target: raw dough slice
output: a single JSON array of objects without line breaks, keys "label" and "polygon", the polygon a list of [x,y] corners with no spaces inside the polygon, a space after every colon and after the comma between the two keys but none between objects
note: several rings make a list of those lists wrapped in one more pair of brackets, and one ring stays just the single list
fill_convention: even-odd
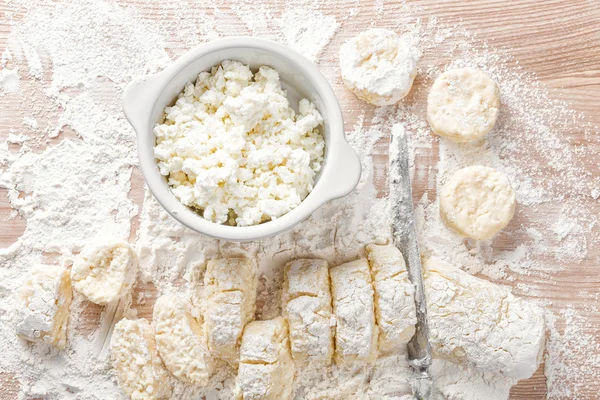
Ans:
[{"label": "raw dough slice", "polygon": [[168,379],[168,373],[157,353],[154,335],[151,326],[146,319],[131,320],[122,319],[115,326],[111,341],[111,355],[113,367],[119,384],[122,390],[134,400],[158,399],[169,398],[171,394],[171,386]]},{"label": "raw dough slice", "polygon": [[462,169],[455,173],[444,186],[440,193],[440,216],[447,226],[462,235],[471,238],[481,240],[489,239],[506,226],[514,215],[516,203],[516,195],[506,175],[492,168],[480,166],[471,166]]},{"label": "raw dough slice", "polygon": [[300,259],[288,263],[285,268],[282,301],[283,314],[289,324],[292,355],[297,362],[323,362],[330,365],[333,354],[333,336],[332,311],[328,265],[326,261],[315,259]]},{"label": "raw dough slice", "polygon": [[135,282],[138,266],[137,256],[129,244],[125,241],[113,240],[108,240],[104,242],[99,242],[88,244],[76,258],[71,271],[71,278],[74,289],[85,296],[91,302],[102,305],[112,302],[121,298],[129,291]]},{"label": "raw dough slice", "polygon": [[214,361],[209,351],[203,323],[192,316],[186,307],[190,306],[176,295],[162,295],[154,304],[153,319],[157,350],[167,369],[177,378],[187,383],[205,387],[214,369]]},{"label": "raw dough slice", "polygon": [[51,265],[39,265],[31,268],[18,296],[19,306],[17,313],[16,331],[19,336],[31,342],[40,342],[50,344],[60,349],[65,348],[67,324],[69,313],[69,308],[72,298],[71,284],[68,271],[62,267]]},{"label": "raw dough slice", "polygon": [[208,261],[204,280],[205,286],[206,305],[205,320],[209,347],[217,356],[235,365],[238,361],[238,348],[245,325],[254,318],[257,282],[256,275],[256,264],[247,259],[243,258],[227,258]]},{"label": "raw dough slice", "polygon": [[334,267],[330,271],[333,305],[333,310],[336,318],[335,349],[334,358],[337,364],[342,364],[355,361],[362,361],[373,362],[377,356],[378,329],[375,322],[374,295],[368,263],[366,259],[362,259]]},{"label": "raw dough slice", "polygon": [[475,277],[433,257],[424,264],[425,273],[424,280],[428,309],[429,338],[432,350],[435,356],[454,362],[471,366],[482,372],[499,373],[506,377],[514,379],[528,379],[537,370],[542,359],[545,339],[545,326],[543,310],[530,302],[512,295],[508,289]]},{"label": "raw dough slice", "polygon": [[431,375],[433,383],[431,399],[442,399],[465,400],[474,398],[489,400],[506,400],[510,399],[510,389],[515,384],[515,380],[498,374],[478,370],[468,365],[459,364],[437,358],[433,358],[429,371]]},{"label": "raw dough slice", "polygon": [[401,252],[394,245],[378,245],[372,244],[367,246],[367,253],[375,290],[375,307],[377,324],[379,328],[379,347],[382,352],[396,351],[404,347],[402,345],[408,342],[415,333],[416,313],[414,298],[415,287],[409,280],[405,262]]},{"label": "raw dough slice", "polygon": [[340,49],[339,55],[341,72],[343,80],[349,89],[359,98],[369,103],[379,106],[395,104],[408,94],[412,86],[417,70],[417,63],[420,57],[420,52],[410,41],[407,36],[399,37],[395,32],[385,29],[370,29],[347,41]]},{"label": "raw dough slice", "polygon": [[292,397],[295,369],[291,354],[288,336],[288,328],[285,321],[281,316],[272,320],[251,322],[245,327],[240,350],[240,359],[235,394],[235,399],[252,400],[286,400]]},{"label": "raw dough slice", "polygon": [[440,75],[434,83],[428,97],[427,117],[432,130],[436,134],[450,139],[457,142],[466,142],[482,138],[494,127],[498,115],[500,104],[500,92],[495,82],[484,72],[473,68],[463,68],[450,70]]}]

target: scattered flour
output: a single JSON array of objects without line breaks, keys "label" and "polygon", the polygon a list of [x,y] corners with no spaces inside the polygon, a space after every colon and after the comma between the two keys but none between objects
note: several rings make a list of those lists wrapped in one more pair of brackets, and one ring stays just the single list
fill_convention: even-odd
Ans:
[{"label": "scattered flour", "polygon": [[[593,306],[587,307],[582,312],[572,307],[568,307],[560,311],[558,315],[550,317],[551,327],[546,360],[545,374],[547,379],[548,393],[548,398],[570,399],[574,398],[585,399],[594,399],[598,394],[590,384],[598,381],[600,366],[600,328],[596,325],[590,326],[588,318],[599,313],[597,293],[596,300]],[[581,361],[585,359],[585,368],[581,367]]]},{"label": "scattered flour", "polygon": [[[6,14],[10,32],[2,46],[0,100],[16,114],[15,125],[0,132],[7,141],[0,143],[0,185],[6,190],[10,204],[28,222],[22,237],[0,252],[0,382],[19,382],[21,398],[76,399],[123,398],[103,347],[113,318],[147,313],[157,294],[182,290],[197,299],[202,290],[204,260],[218,256],[249,256],[259,261],[258,318],[267,319],[280,315],[279,293],[285,263],[296,257],[321,257],[334,266],[363,256],[363,245],[389,238],[386,193],[377,189],[387,186],[387,143],[392,124],[401,123],[409,135],[414,157],[411,162],[418,204],[417,219],[421,249],[469,271],[515,287],[515,292],[543,300],[550,284],[556,285],[561,273],[583,265],[598,254],[597,205],[600,183],[583,161],[592,154],[583,146],[570,146],[573,127],[584,129],[587,142],[597,141],[597,130],[562,102],[554,101],[535,77],[511,66],[512,60],[501,52],[493,52],[458,25],[445,25],[418,7],[401,2],[377,1],[372,11],[378,26],[417,36],[423,52],[418,79],[408,97],[396,106],[368,109],[342,87],[336,54],[342,42],[367,27],[351,25],[363,9],[356,0],[335,2],[335,8],[316,0],[294,0],[281,6],[243,1],[219,7],[206,0],[191,6],[184,0],[151,4],[99,1],[65,2],[15,0],[8,8],[26,12],[22,18]],[[246,244],[221,242],[198,235],[173,220],[146,190],[144,196],[130,181],[136,168],[135,136],[119,109],[122,90],[132,76],[156,72],[189,47],[219,37],[246,33],[283,42],[317,62],[339,95],[348,120],[347,137],[362,159],[364,173],[357,189],[347,197],[330,202],[297,227],[277,237]],[[72,305],[67,347],[61,354],[42,345],[26,345],[15,336],[12,324],[15,294],[31,264],[42,263],[69,265],[84,243],[101,234],[125,240],[135,233],[141,266],[141,295],[123,300],[116,309],[99,310],[76,295]],[[506,230],[487,242],[472,242],[450,232],[440,220],[435,192],[457,169],[476,163],[504,171],[516,188],[517,214]],[[432,136],[425,118],[426,94],[434,79],[444,70],[469,66],[485,70],[499,85],[502,101],[498,122],[485,142],[457,144]],[[549,398],[594,399],[593,384],[600,379],[598,328],[588,318],[599,310],[568,308],[558,301],[547,318],[555,323],[549,338],[546,370]],[[379,359],[374,366],[358,365],[324,371],[310,368],[299,370],[296,385],[298,398],[362,396],[402,398],[410,392],[410,370],[403,353]],[[447,398],[466,398],[460,393],[477,393],[473,398],[506,399],[510,385],[497,376],[483,376],[437,360],[433,365],[439,391]],[[230,398],[235,371],[220,364],[206,389],[198,390],[173,381],[174,398]],[[597,293],[590,288],[577,292],[577,301],[598,302]],[[104,323],[89,334],[89,323],[96,324],[98,318]],[[553,221],[540,217],[551,213],[561,216]],[[23,123],[25,118],[34,118],[38,125]]]},{"label": "scattered flour", "polygon": [[287,2],[283,11],[267,4],[262,4],[258,10],[255,1],[243,0],[236,2],[231,6],[235,13],[245,24],[247,29],[255,36],[261,37],[282,42],[293,49],[299,52],[312,61],[318,64],[320,54],[331,40],[340,26],[334,15],[326,15],[319,9],[317,0],[298,0]]},{"label": "scattered flour", "polygon": [[18,69],[14,69],[2,68],[0,71],[0,94],[4,92],[10,93],[18,91],[19,87],[19,82],[20,78],[18,74]]},{"label": "scattered flour", "polygon": [[[333,37],[339,26],[334,16],[327,16],[314,9],[291,8],[282,14],[281,18],[276,21],[283,34],[284,38],[284,43],[293,49],[299,52],[313,62],[317,62],[321,52]],[[308,13],[312,14],[310,18],[306,18]]]}]

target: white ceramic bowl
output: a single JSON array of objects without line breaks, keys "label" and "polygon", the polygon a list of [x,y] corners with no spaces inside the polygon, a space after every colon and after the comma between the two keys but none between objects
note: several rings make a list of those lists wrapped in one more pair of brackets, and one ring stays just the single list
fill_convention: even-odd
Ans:
[{"label": "white ceramic bowl", "polygon": [[[176,219],[193,230],[212,237],[226,240],[247,241],[272,236],[288,229],[306,218],[327,201],[346,195],[356,187],[361,173],[361,165],[357,155],[345,140],[343,117],[339,104],[333,90],[325,78],[312,63],[296,52],[282,45],[266,40],[247,37],[236,37],[213,41],[192,49],[159,73],[139,78],[131,82],[126,89],[123,98],[124,113],[136,132],[140,164],[146,183],[160,204]],[[191,209],[183,205],[172,193],[165,178],[159,172],[153,150],[155,143],[152,127],[162,118],[164,108],[172,104],[187,82],[195,81],[199,73],[219,64],[225,59],[233,59],[248,65],[254,70],[263,65],[270,66],[279,72],[283,86],[287,91],[292,107],[296,108],[301,98],[307,98],[314,103],[324,118],[322,130],[326,141],[324,164],[311,193],[294,209],[277,219],[257,225],[244,227],[221,225],[206,220]]]}]

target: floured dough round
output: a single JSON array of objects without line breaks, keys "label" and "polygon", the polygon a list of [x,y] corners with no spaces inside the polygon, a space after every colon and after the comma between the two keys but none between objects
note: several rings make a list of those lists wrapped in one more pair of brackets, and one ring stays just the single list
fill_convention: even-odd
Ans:
[{"label": "floured dough round", "polygon": [[214,361],[209,349],[202,319],[198,320],[190,313],[192,306],[178,295],[165,294],[156,300],[153,312],[153,321],[157,351],[165,366],[175,377],[187,383],[203,387],[207,385],[210,377],[214,370]]},{"label": "floured dough round", "polygon": [[340,49],[339,55],[342,78],[350,90],[359,98],[369,103],[379,106],[390,105],[396,103],[408,94],[412,86],[416,73],[417,63],[420,57],[420,51],[405,37],[399,37],[395,32],[385,29],[370,29],[347,41]]},{"label": "floured dough round", "polygon": [[105,242],[91,243],[85,246],[74,262],[71,272],[72,287],[95,304],[104,305],[122,297],[131,289],[136,277],[138,266],[136,254],[127,242],[109,240]]},{"label": "floured dough round", "polygon": [[467,142],[484,137],[494,126],[498,115],[500,104],[500,93],[496,84],[488,75],[481,71],[473,68],[461,68],[447,71],[439,76],[434,83],[428,97],[427,118],[432,130],[436,134],[450,139],[457,142]]},{"label": "floured dough round", "polygon": [[440,214],[446,225],[460,234],[467,237],[480,240],[485,240],[490,238],[506,226],[512,218],[515,212],[516,198],[515,193],[506,175],[492,168],[480,166],[471,166],[462,169],[452,176],[442,189],[440,193]]},{"label": "floured dough round", "polygon": [[131,320],[124,318],[115,325],[110,344],[112,364],[119,386],[131,400],[150,400],[171,399],[172,389],[168,374],[157,352],[153,329],[150,323],[145,319]]}]

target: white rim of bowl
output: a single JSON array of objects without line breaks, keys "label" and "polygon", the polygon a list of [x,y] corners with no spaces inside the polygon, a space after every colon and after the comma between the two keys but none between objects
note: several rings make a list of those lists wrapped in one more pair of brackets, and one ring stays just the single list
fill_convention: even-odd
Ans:
[{"label": "white rim of bowl", "polygon": [[[339,103],[331,86],[314,64],[290,48],[268,40],[249,37],[232,37],[213,41],[190,50],[159,73],[135,79],[126,87],[123,97],[123,111],[137,134],[138,154],[141,169],[147,185],[154,196],[166,211],[174,218],[192,230],[214,238],[233,241],[250,241],[273,236],[288,230],[308,217],[326,202],[346,195],[352,191],[358,183],[361,175],[361,165],[358,156],[345,139],[343,117]],[[170,81],[188,65],[197,59],[213,52],[230,48],[251,48],[265,51],[286,59],[312,82],[323,103],[324,110],[320,110],[329,123],[329,140],[320,176],[313,189],[300,204],[289,212],[278,218],[261,224],[243,227],[222,225],[206,220],[199,214],[181,203],[172,192],[163,175],[159,172],[153,152],[146,151],[149,139],[153,149],[155,139],[152,131],[156,121],[150,121],[159,96],[163,92]]]}]

